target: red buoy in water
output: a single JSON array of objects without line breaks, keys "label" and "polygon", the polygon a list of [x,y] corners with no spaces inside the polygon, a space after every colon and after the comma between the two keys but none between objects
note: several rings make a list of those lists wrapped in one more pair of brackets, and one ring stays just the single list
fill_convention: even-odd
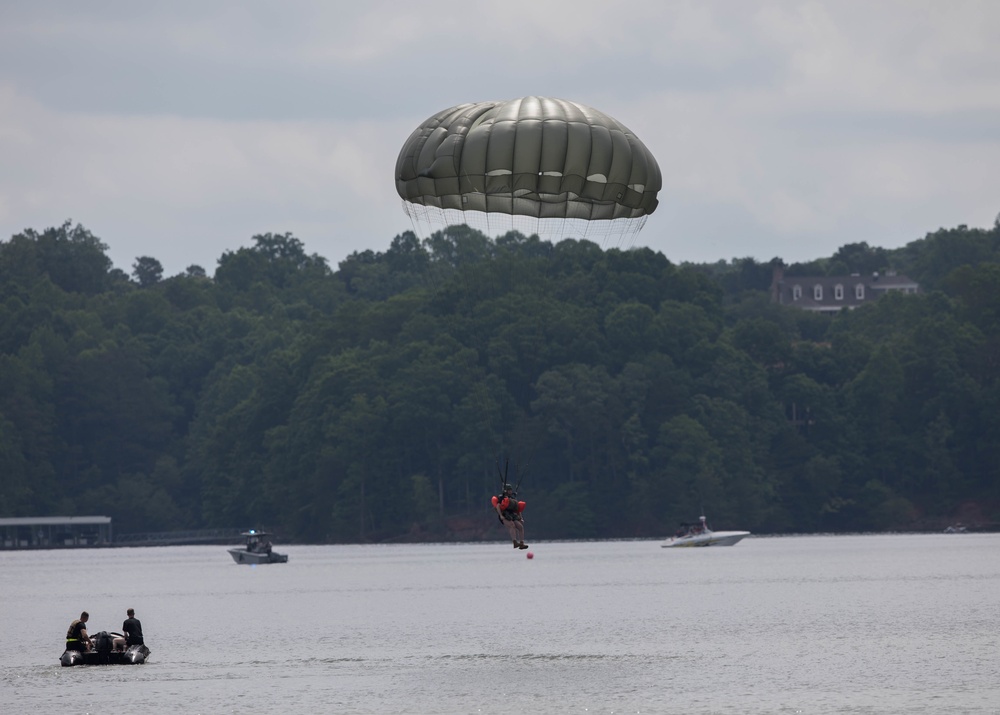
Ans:
[{"label": "red buoy in water", "polygon": [[533,552],[529,551],[528,551],[526,555],[528,559],[533,559],[534,555]]}]

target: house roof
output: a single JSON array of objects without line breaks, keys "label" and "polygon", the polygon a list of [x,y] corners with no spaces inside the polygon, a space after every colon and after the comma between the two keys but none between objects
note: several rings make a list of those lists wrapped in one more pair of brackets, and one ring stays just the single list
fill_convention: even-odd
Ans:
[{"label": "house roof", "polygon": [[99,525],[111,523],[111,517],[103,516],[53,516],[51,517],[26,517],[0,518],[0,527],[7,526],[34,526],[57,525]]},{"label": "house roof", "polygon": [[869,284],[873,290],[879,290],[911,288],[918,289],[919,285],[917,282],[904,275],[892,273],[888,273],[881,276],[875,276],[871,279]]}]

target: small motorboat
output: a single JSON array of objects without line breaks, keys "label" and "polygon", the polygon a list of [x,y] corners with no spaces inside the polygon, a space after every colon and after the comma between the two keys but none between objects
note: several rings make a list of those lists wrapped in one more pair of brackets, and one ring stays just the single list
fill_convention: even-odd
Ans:
[{"label": "small motorboat", "polygon": [[242,534],[246,539],[246,544],[244,548],[237,548],[229,549],[228,552],[237,564],[246,564],[250,565],[276,563],[285,563],[289,560],[287,555],[273,552],[269,536],[265,531],[251,530]]},{"label": "small motorboat", "polygon": [[747,531],[714,531],[709,528],[705,516],[701,516],[699,522],[693,523],[682,523],[681,528],[674,537],[660,545],[665,548],[685,547],[732,546],[751,533]]},{"label": "small motorboat", "polygon": [[115,665],[144,664],[150,655],[150,650],[144,645],[133,645],[122,651],[113,650],[113,642],[115,636],[123,637],[119,634],[102,631],[95,634],[92,638],[95,647],[88,651],[66,650],[60,658],[61,665],[65,667],[79,665]]}]

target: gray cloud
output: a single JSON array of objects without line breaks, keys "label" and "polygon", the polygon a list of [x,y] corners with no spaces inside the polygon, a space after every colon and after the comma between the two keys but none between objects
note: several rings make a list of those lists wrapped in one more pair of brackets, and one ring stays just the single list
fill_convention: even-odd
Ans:
[{"label": "gray cloud", "polygon": [[707,261],[738,256],[800,260],[831,253],[844,243],[863,240],[882,246],[898,246],[940,226],[990,224],[999,209],[996,168],[1000,159],[1000,5],[990,2],[634,2],[625,6],[595,2],[418,3],[232,2],[155,4],[6,2],[0,11],[0,236],[77,219],[110,244],[115,264],[128,269],[136,255],[154,255],[173,273],[194,262],[210,269],[222,252],[247,244],[254,233],[289,230],[334,264],[356,249],[384,250],[393,236],[410,227],[395,194],[392,175],[396,153],[414,125],[442,108],[463,102],[539,94],[575,99],[605,111],[635,130],[659,159],[666,180],[660,207],[637,240],[677,260]]}]

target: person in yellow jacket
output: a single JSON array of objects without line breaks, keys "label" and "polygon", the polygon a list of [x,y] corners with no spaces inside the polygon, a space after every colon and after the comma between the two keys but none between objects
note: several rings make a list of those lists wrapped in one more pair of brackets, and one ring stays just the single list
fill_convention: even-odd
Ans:
[{"label": "person in yellow jacket", "polygon": [[83,611],[80,616],[80,618],[73,621],[68,629],[66,637],[66,649],[84,652],[91,649],[93,644],[86,629],[86,623],[89,619],[89,612]]}]

